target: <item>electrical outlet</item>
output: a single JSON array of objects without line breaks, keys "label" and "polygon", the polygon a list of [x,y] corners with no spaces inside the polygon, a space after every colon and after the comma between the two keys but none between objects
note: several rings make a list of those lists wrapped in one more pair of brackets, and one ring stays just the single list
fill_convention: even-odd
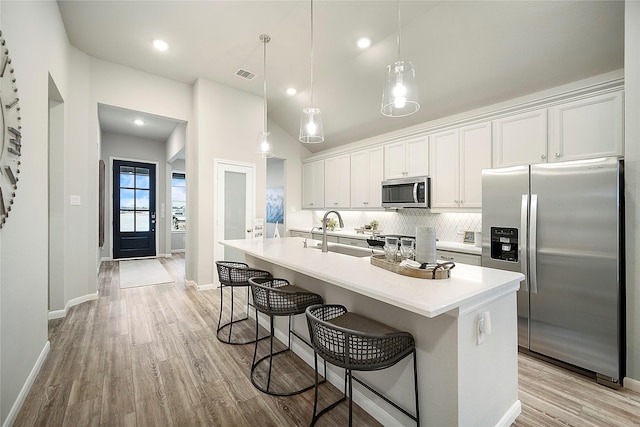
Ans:
[{"label": "electrical outlet", "polygon": [[484,317],[480,317],[477,322],[477,345],[481,345],[484,342],[485,338],[485,331],[484,333],[485,325],[485,321]]}]

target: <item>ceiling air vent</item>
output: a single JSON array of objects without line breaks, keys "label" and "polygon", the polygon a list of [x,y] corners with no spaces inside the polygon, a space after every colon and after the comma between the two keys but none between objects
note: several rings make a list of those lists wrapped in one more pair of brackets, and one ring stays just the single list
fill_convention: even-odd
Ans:
[{"label": "ceiling air vent", "polygon": [[243,78],[250,80],[252,80],[256,75],[253,73],[243,69],[241,68],[237,70],[236,75]]}]

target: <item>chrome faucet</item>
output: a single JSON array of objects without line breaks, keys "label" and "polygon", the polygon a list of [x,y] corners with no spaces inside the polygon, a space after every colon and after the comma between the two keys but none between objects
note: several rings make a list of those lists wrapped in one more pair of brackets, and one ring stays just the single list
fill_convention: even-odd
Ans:
[{"label": "chrome faucet", "polygon": [[306,236],[303,243],[303,247],[305,248],[309,247],[307,245],[307,240],[312,234],[314,229],[319,229],[319,227],[315,226],[316,227],[312,227],[312,228]]},{"label": "chrome faucet", "polygon": [[332,211],[327,211],[324,215],[322,222],[323,231],[322,246],[321,248],[322,252],[328,252],[327,237],[327,226],[326,224],[327,220],[327,216],[331,213],[335,213],[338,218],[340,227],[342,228],[344,227],[344,223],[339,212],[338,212],[334,210],[330,210]]}]

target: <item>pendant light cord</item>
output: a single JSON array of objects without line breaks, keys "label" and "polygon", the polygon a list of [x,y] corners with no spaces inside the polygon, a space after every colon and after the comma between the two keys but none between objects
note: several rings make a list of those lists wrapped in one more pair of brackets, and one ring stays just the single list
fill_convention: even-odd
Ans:
[{"label": "pendant light cord", "polygon": [[400,15],[399,0],[396,1],[397,11],[397,57],[399,62],[401,58],[400,48],[401,44],[401,26]]},{"label": "pendant light cord", "polygon": [[267,55],[266,50],[266,46],[270,39],[268,35],[264,34],[260,36],[260,38],[264,45],[263,48],[263,81],[264,115],[264,122],[263,127],[265,134],[267,131],[267,91],[266,68],[266,57]]},{"label": "pendant light cord", "polygon": [[313,80],[314,58],[314,29],[313,6],[313,0],[311,0],[311,11],[310,16],[311,21],[310,25],[311,33],[311,71],[310,75],[311,77],[310,100],[310,107],[313,107]]}]

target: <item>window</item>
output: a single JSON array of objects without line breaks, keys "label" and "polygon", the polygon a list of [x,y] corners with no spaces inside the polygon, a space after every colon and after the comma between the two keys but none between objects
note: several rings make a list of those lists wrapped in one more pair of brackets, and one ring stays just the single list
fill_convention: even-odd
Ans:
[{"label": "window", "polygon": [[172,175],[172,182],[171,186],[172,190],[172,231],[182,231],[186,230],[186,177],[185,173],[180,173],[174,172]]}]

